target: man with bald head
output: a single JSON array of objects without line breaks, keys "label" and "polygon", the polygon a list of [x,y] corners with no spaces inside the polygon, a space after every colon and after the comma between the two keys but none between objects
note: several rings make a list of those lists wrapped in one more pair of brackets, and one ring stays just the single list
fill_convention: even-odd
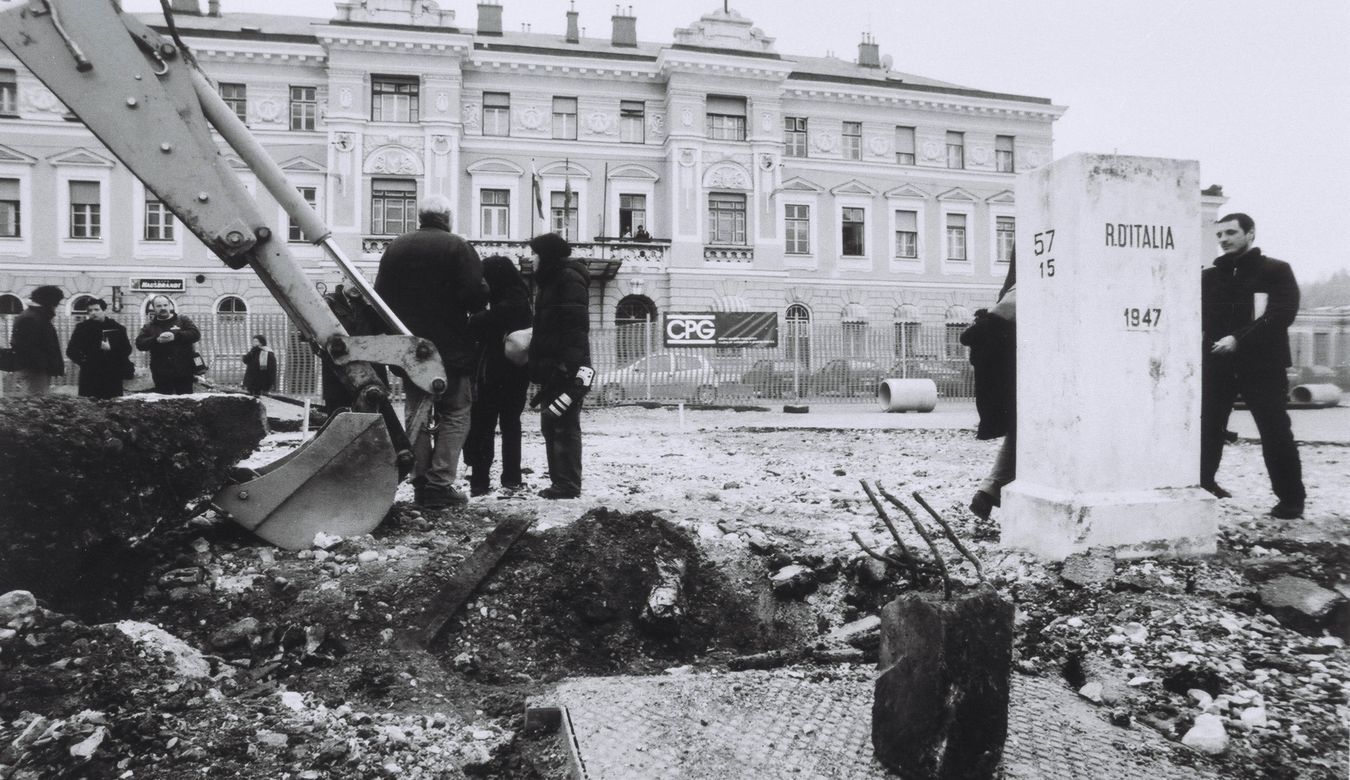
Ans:
[{"label": "man with bald head", "polygon": [[[452,203],[443,195],[432,195],[419,202],[419,229],[397,237],[382,254],[374,289],[415,336],[430,340],[436,346],[447,373],[447,389],[434,403],[434,431],[428,436],[409,431],[416,439],[412,477],[417,502],[430,510],[465,504],[469,498],[455,486],[459,459],[469,430],[471,402],[471,376],[475,367],[476,348],[468,327],[469,314],[483,309],[487,301],[481,262],[472,246],[450,231]],[[408,419],[427,394],[410,382],[404,383]]]}]

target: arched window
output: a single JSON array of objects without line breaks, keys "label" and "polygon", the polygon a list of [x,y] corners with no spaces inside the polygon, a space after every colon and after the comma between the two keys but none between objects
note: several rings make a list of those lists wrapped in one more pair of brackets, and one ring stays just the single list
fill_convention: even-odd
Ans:
[{"label": "arched window", "polygon": [[89,303],[96,299],[92,296],[88,295],[80,295],[74,299],[71,305],[71,312],[76,318],[81,319],[87,316],[87,311]]},{"label": "arched window", "polygon": [[0,295],[0,315],[10,315],[22,313],[24,308],[22,300],[18,296],[11,294]]},{"label": "arched window", "polygon": [[235,296],[223,296],[217,304],[216,308],[217,314],[228,315],[241,315],[247,312],[247,304],[242,298]]},{"label": "arched window", "polygon": [[966,307],[955,303],[947,309],[945,316],[945,352],[944,357],[949,360],[965,360],[968,356],[965,348],[960,342],[960,336],[972,321],[972,315]]},{"label": "arched window", "polygon": [[791,304],[785,312],[785,325],[784,342],[786,349],[786,357],[797,362],[803,366],[809,366],[811,362],[810,353],[810,331],[811,315],[809,309],[804,304]]},{"label": "arched window", "polygon": [[921,332],[920,319],[917,307],[912,304],[902,304],[896,308],[893,321],[895,345],[895,357],[901,361],[907,361],[921,357],[932,357],[931,349],[926,348],[921,342]]},{"label": "arched window", "polygon": [[648,297],[637,295],[629,295],[620,300],[616,308],[614,323],[616,332],[615,347],[618,366],[626,365],[652,352],[652,345],[656,341],[660,327],[655,304]]}]

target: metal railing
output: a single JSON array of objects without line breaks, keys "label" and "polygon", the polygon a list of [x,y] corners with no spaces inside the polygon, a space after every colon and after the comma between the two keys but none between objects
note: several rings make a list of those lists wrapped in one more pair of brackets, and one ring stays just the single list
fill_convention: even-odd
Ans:
[{"label": "metal railing", "polygon": [[[780,324],[778,346],[725,348],[663,347],[660,320],[594,330],[590,333],[592,360],[597,373],[593,395],[595,404],[642,401],[750,403],[783,399],[873,402],[881,380],[889,378],[933,378],[942,397],[973,396],[973,376],[965,348],[959,345],[960,325],[905,323],[877,325],[820,325],[791,321]],[[278,356],[278,382],[274,391],[292,396],[317,398],[321,395],[319,361],[284,314],[222,314],[185,312],[203,333],[197,349],[210,366],[205,378],[217,386],[238,387],[245,371],[241,360],[256,333],[263,335]],[[54,321],[63,350],[79,317],[59,314]],[[125,325],[132,340],[144,322],[135,311],[109,315]],[[15,314],[0,316],[0,344],[8,345]],[[75,386],[79,368],[66,361],[66,375],[56,380],[57,386]],[[133,350],[132,358],[141,376],[148,376],[148,353]],[[3,389],[8,395],[13,375],[3,373]]]}]

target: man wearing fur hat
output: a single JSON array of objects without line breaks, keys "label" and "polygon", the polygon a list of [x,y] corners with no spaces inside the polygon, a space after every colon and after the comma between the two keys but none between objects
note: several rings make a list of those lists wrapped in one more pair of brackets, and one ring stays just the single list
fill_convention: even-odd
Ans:
[{"label": "man wearing fur hat", "polygon": [[535,256],[537,290],[534,325],[528,363],[531,379],[542,387],[530,404],[541,408],[541,431],[545,440],[547,460],[551,485],[537,494],[548,499],[565,499],[580,496],[582,480],[582,446],[580,420],[582,401],[594,377],[589,346],[589,277],[585,264],[571,258],[571,248],[567,241],[554,232],[537,236],[528,242]]},{"label": "man wearing fur hat", "polygon": [[60,343],[53,322],[56,307],[64,297],[62,290],[55,285],[41,285],[30,294],[31,305],[15,319],[10,343],[14,351],[16,387],[18,395],[46,395],[50,390],[53,376],[64,376],[64,363]]}]

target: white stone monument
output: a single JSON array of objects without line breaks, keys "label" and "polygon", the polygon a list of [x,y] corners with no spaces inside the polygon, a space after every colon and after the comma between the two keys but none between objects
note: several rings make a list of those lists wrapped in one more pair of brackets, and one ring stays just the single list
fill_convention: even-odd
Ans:
[{"label": "white stone monument", "polygon": [[1200,191],[1197,162],[1077,153],[1019,177],[1017,184],[1017,320],[1018,366],[1017,479],[1002,492],[1002,544],[1056,559],[1093,547],[1113,547],[1118,557],[1205,554],[1215,552],[1216,500],[1198,487],[1201,354],[1200,271],[1207,258],[1199,245]]}]

